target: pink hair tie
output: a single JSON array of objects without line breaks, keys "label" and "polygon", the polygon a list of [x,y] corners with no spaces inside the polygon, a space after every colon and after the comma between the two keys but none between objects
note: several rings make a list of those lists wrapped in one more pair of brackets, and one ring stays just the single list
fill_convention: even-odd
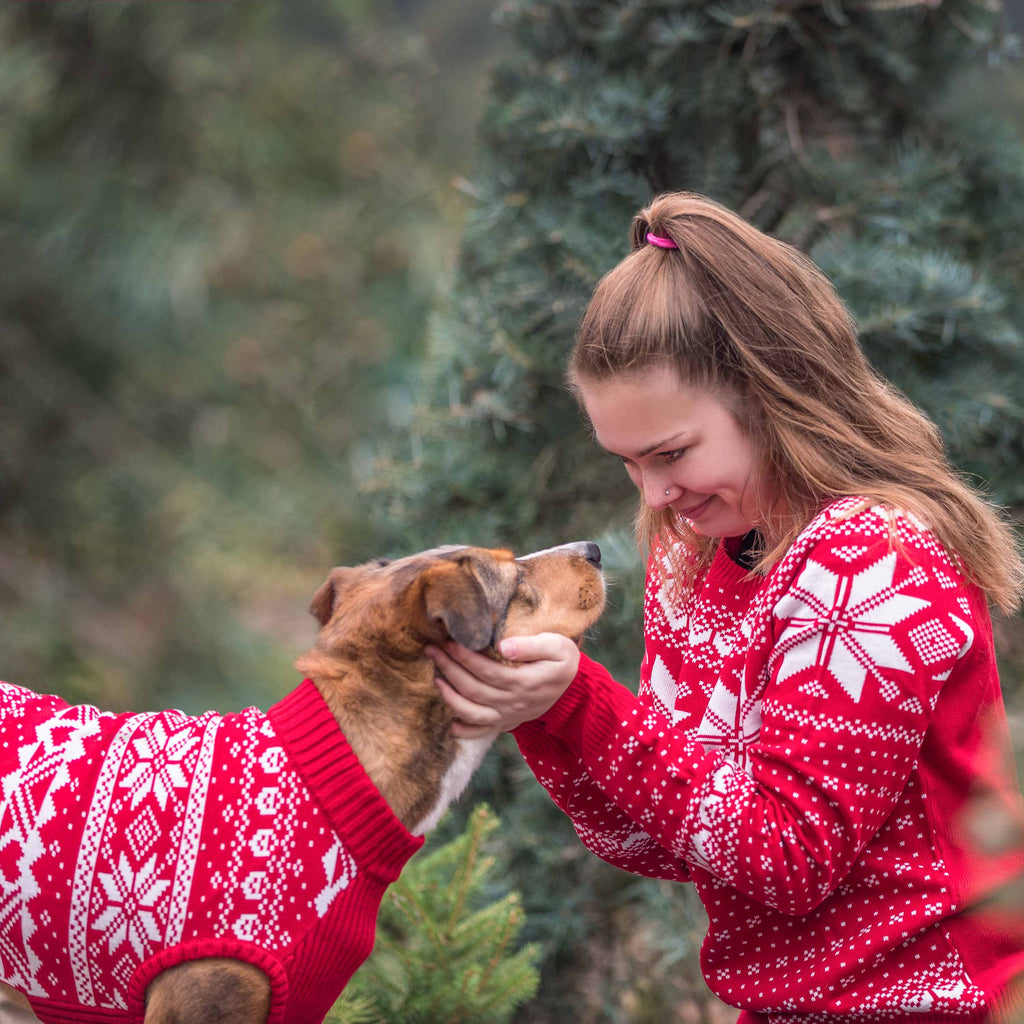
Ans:
[{"label": "pink hair tie", "polygon": [[646,236],[646,241],[651,244],[664,249],[678,249],[678,245],[670,238],[659,236],[647,231]]}]

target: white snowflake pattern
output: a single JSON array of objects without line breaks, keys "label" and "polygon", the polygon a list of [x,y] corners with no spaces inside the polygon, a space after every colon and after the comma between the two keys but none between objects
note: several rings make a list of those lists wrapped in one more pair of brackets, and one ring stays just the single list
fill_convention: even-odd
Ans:
[{"label": "white snowflake pattern", "polygon": [[649,685],[651,700],[656,710],[667,718],[674,724],[684,715],[676,710],[677,690],[677,683],[659,654],[650,673]]},{"label": "white snowflake pattern", "polygon": [[676,631],[687,630],[689,621],[689,609],[685,603],[681,604],[677,599],[675,583],[675,576],[670,555],[663,549],[657,559],[657,576],[652,575],[651,580],[658,579],[660,583],[654,593],[657,604],[660,608],[670,629]]},{"label": "white snowflake pattern", "polygon": [[786,623],[773,656],[773,663],[781,659],[777,679],[781,681],[804,669],[813,667],[827,670],[855,702],[860,700],[867,677],[871,675],[882,685],[886,680],[880,669],[910,670],[911,666],[892,635],[893,626],[928,606],[930,602],[903,594],[893,584],[897,555],[892,551],[854,576],[839,575],[810,559],[795,584],[776,605],[775,615]]},{"label": "white snowflake pattern", "polygon": [[150,792],[159,804],[162,810],[166,809],[168,798],[174,789],[187,787],[188,777],[181,764],[191,747],[199,742],[199,737],[188,727],[168,736],[162,721],[158,720],[153,723],[151,732],[132,742],[139,759],[130,772],[119,783],[120,787],[128,787],[132,790],[131,807],[134,811]]},{"label": "white snowflake pattern", "polygon": [[93,928],[106,934],[109,952],[113,952],[126,941],[130,942],[137,956],[145,956],[150,944],[160,939],[160,929],[154,912],[156,904],[170,884],[170,880],[157,878],[155,853],[136,873],[132,871],[126,854],[122,851],[115,871],[109,873],[101,872],[97,875],[109,902],[104,911],[93,923]]},{"label": "white snowflake pattern", "polygon": [[745,677],[733,675],[720,677],[693,738],[707,750],[719,749],[726,753],[727,758],[739,767],[747,768],[749,747],[759,739],[762,723],[762,701],[760,691],[748,692]]},{"label": "white snowflake pattern", "polygon": [[315,906],[318,913],[322,918],[337,895],[347,887],[357,874],[356,862],[337,839],[330,849],[321,858],[326,877],[327,884],[315,899]]}]

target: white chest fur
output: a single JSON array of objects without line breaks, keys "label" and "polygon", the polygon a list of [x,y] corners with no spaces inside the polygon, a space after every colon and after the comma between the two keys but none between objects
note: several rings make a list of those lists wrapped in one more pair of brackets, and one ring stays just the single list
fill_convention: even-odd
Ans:
[{"label": "white chest fur", "polygon": [[411,830],[412,834],[417,836],[422,835],[434,828],[449,806],[463,791],[496,737],[497,733],[492,735],[475,739],[461,739],[456,741],[458,749],[455,757],[442,780],[441,790],[437,802],[426,818]]}]

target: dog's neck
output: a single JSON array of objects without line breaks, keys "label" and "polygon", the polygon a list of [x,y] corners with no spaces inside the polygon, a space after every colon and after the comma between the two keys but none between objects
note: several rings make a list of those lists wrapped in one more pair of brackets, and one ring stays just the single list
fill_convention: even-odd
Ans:
[{"label": "dog's neck", "polygon": [[419,652],[407,659],[360,658],[359,663],[315,648],[295,664],[314,682],[368,775],[398,818],[413,834],[422,834],[434,826],[450,802],[458,796],[493,740],[462,742],[451,736],[452,715],[434,683],[435,664]]}]

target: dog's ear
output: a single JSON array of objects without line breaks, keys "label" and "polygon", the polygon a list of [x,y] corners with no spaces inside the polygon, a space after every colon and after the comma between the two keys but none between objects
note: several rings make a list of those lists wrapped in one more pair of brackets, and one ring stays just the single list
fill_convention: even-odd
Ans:
[{"label": "dog's ear", "polygon": [[428,633],[442,632],[463,646],[473,650],[481,650],[491,644],[495,626],[495,619],[486,594],[468,562],[462,560],[435,564],[423,572],[420,578],[420,589],[423,613],[426,618]]},{"label": "dog's ear", "polygon": [[359,572],[358,568],[338,567],[331,571],[328,578],[317,591],[311,601],[309,608],[310,613],[317,619],[321,626],[325,626],[333,615],[339,600],[346,590],[351,586]]}]

